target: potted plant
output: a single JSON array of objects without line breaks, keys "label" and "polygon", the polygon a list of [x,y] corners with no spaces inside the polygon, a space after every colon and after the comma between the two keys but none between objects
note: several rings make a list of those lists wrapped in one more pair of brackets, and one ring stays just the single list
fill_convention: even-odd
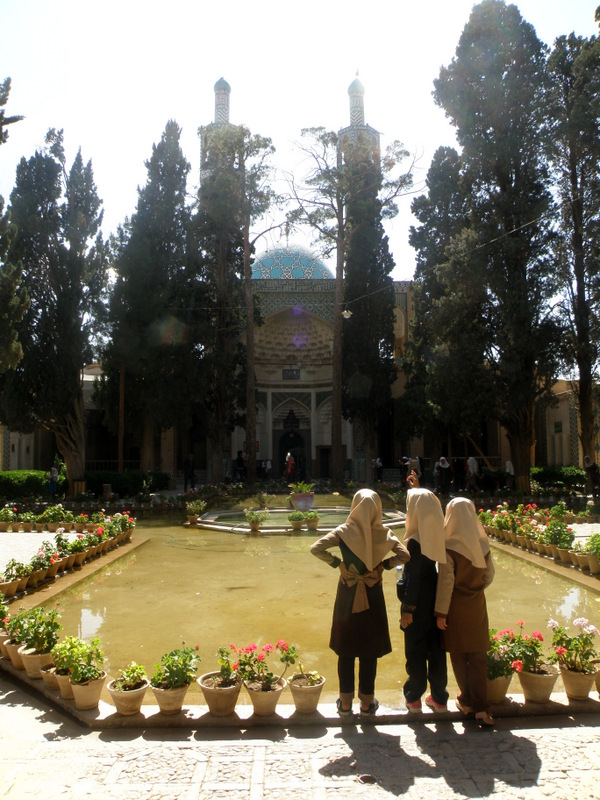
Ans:
[{"label": "potted plant", "polygon": [[182,708],[185,695],[190,685],[195,678],[200,658],[198,654],[199,645],[193,647],[186,647],[184,641],[181,648],[177,648],[164,654],[161,659],[160,664],[156,665],[150,683],[161,712],[167,714],[174,714],[179,712]]},{"label": "potted plant", "polygon": [[0,652],[4,657],[8,658],[8,654],[4,646],[5,641],[9,640],[10,636],[6,630],[6,624],[9,619],[9,606],[4,601],[4,595],[0,590]]},{"label": "potted plant", "polygon": [[5,630],[10,637],[3,643],[12,664],[15,669],[25,669],[21,655],[18,651],[21,647],[24,641],[28,619],[32,612],[21,608],[18,614],[10,617],[4,621]]},{"label": "potted plant", "polygon": [[35,513],[31,511],[23,511],[17,514],[17,520],[22,528],[23,532],[31,532],[36,519]]},{"label": "potted plant", "polygon": [[310,530],[317,530],[318,524],[320,517],[319,512],[313,509],[304,513],[304,519],[306,520],[307,528]]},{"label": "potted plant", "polygon": [[45,610],[42,606],[33,609],[27,617],[22,636],[22,644],[18,651],[21,656],[27,675],[33,679],[42,679],[41,668],[54,664],[51,652],[58,640],[62,627],[59,621],[60,615],[56,609]]},{"label": "potted plant", "polygon": [[566,694],[571,699],[587,699],[595,679],[596,665],[594,661],[598,655],[594,646],[594,636],[599,635],[599,630],[585,618],[578,618],[573,621],[573,626],[579,629],[579,633],[573,636],[568,635],[565,628],[561,626],[554,620],[549,620],[548,626],[553,630],[552,641],[553,652],[550,656],[549,661],[558,665],[561,673]]},{"label": "potted plant", "polygon": [[513,661],[515,660],[513,648],[515,636],[513,629],[503,630],[499,632],[495,629],[489,629],[489,648],[487,654],[487,665],[488,699],[490,703],[495,704],[503,702],[513,676]]},{"label": "potted plant", "polygon": [[107,689],[116,707],[117,713],[123,715],[132,715],[139,712],[149,683],[145,667],[132,661],[118,673],[117,677],[107,683]]},{"label": "potted plant", "polygon": [[301,530],[302,528],[305,516],[305,512],[298,510],[294,510],[287,515],[288,520],[291,524],[292,530]]},{"label": "potted plant", "polygon": [[523,633],[524,622],[520,620],[516,623],[519,627],[519,633],[514,635],[513,648],[513,656],[512,669],[516,671],[523,690],[525,700],[539,703],[548,701],[558,677],[558,671],[544,659],[543,644],[543,635],[538,631],[528,634]]},{"label": "potted plant", "polygon": [[[296,711],[302,713],[312,713],[316,711],[322,690],[326,679],[317,671],[307,671],[302,663],[299,660],[298,664],[299,672],[294,673],[289,679],[288,682],[293,698]],[[294,654],[297,654],[294,647]]]},{"label": "potted plant", "polygon": [[[32,565],[17,561],[16,559],[12,558],[7,563],[4,572],[4,577],[6,581],[12,582],[16,582],[16,592],[24,591],[27,585],[29,577],[32,571]],[[3,590],[5,596],[9,596],[4,587]]]},{"label": "potted plant", "polygon": [[242,684],[241,679],[232,661],[232,644],[230,647],[220,646],[217,652],[219,671],[210,672],[198,677],[197,682],[202,692],[210,713],[215,716],[227,716],[234,713]]},{"label": "potted plant", "polygon": [[[276,645],[268,643],[258,650],[256,644],[252,644],[240,649],[232,648],[239,658],[234,665],[242,679],[252,701],[254,713],[259,716],[271,716],[274,712],[281,693],[287,684],[284,675],[290,664],[294,664],[297,658],[297,651],[283,640],[279,640]],[[279,660],[286,666],[280,675],[275,674],[268,665],[267,659],[270,654],[279,652]]]},{"label": "potted plant", "polygon": [[586,547],[588,558],[588,565],[591,574],[595,575],[600,574],[600,533],[593,533],[586,542]]},{"label": "potted plant", "polygon": [[74,517],[74,521],[75,527],[76,532],[82,533],[85,529],[88,523],[88,514],[80,513]]},{"label": "potted plant", "polygon": [[70,666],[70,681],[76,708],[83,710],[91,709],[97,707],[106,677],[106,673],[102,668],[104,660],[103,652],[100,648],[100,640],[94,636],[90,642],[80,639],[76,640],[73,650],[72,662]]},{"label": "potted plant", "polygon": [[260,527],[269,517],[269,511],[265,509],[260,510],[244,509],[244,513],[249,525],[251,531],[258,531]]},{"label": "potted plant", "polygon": [[39,520],[47,526],[49,532],[56,532],[60,524],[64,517],[64,509],[61,503],[47,507],[42,514],[37,517],[36,522]]},{"label": "potted plant", "polygon": [[71,636],[67,636],[62,641],[57,643],[52,650],[52,655],[54,663],[54,672],[62,699],[73,699],[74,696],[70,679],[70,670],[75,658],[78,647],[79,641],[76,637]]},{"label": "potted plant", "polygon": [[260,509],[264,509],[268,507],[272,503],[276,496],[268,494],[264,492],[259,492],[256,496],[256,502]]},{"label": "potted plant", "polygon": [[6,505],[0,509],[0,531],[8,531],[9,526],[17,520],[17,509],[11,506]]},{"label": "potted plant", "polygon": [[193,523],[197,522],[198,516],[202,514],[206,508],[206,501],[199,499],[195,499],[191,501],[186,503],[186,511],[189,523]]},{"label": "potted plant", "polygon": [[312,508],[314,501],[314,491],[315,484],[302,481],[289,484],[291,491],[291,501],[294,508],[301,511],[307,511]]}]

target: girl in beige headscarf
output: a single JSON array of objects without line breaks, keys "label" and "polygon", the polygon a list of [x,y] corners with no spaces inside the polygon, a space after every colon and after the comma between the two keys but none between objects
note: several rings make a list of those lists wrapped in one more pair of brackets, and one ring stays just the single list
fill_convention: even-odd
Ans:
[{"label": "girl in beige headscarf", "polygon": [[489,648],[489,625],[484,590],[493,581],[494,569],[487,536],[478,518],[472,501],[465,498],[453,498],[446,507],[445,524],[447,559],[446,564],[440,565],[435,610],[438,626],[442,632],[442,641],[445,648],[450,654],[453,669],[460,691],[456,704],[465,715],[475,713],[476,719],[482,727],[494,725],[494,721],[490,714],[487,696],[487,663],[486,655]]},{"label": "girl in beige headscarf", "polygon": [[[408,551],[382,522],[382,505],[378,493],[368,489],[362,489],[355,494],[348,517],[345,523],[319,539],[311,546],[311,553],[341,571],[334,606],[329,647],[338,655],[338,673],[340,689],[337,707],[340,715],[351,715],[355,688],[355,658],[359,659],[358,696],[361,702],[360,713],[364,716],[373,715],[379,706],[374,696],[374,688],[378,658],[392,651],[382,582],[383,568],[390,569],[409,560]],[[327,551],[332,547],[340,548],[341,558]],[[384,558],[391,551],[393,556]]]},{"label": "girl in beige headscarf", "polygon": [[429,681],[431,692],[425,699],[425,704],[435,711],[445,710],[448,698],[446,652],[441,648],[440,632],[436,624],[434,609],[438,574],[435,563],[445,563],[446,559],[443,512],[438,497],[427,489],[418,488],[417,475],[413,472],[408,477],[409,489],[407,497],[406,532],[404,540],[411,558],[397,587],[398,596],[402,603],[400,625],[404,633],[407,679],[403,687],[406,706],[410,712],[420,712],[422,708],[421,698]]}]

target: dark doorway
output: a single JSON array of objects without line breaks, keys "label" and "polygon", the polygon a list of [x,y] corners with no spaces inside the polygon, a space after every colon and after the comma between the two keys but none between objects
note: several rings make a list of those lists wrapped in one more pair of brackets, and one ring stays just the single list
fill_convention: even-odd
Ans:
[{"label": "dark doorway", "polygon": [[291,453],[295,463],[295,468],[291,480],[297,481],[305,477],[306,467],[306,462],[305,445],[303,436],[296,432],[285,432],[279,442],[279,449],[277,466],[274,470],[275,474],[283,475],[285,471],[286,459],[287,452]]}]

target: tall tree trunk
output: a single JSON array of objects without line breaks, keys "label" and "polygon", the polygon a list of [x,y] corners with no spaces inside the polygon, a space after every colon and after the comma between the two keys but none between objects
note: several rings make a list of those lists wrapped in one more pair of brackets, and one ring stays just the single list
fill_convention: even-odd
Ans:
[{"label": "tall tree trunk", "polygon": [[534,442],[533,409],[520,408],[518,415],[514,417],[505,425],[510,446],[511,459],[515,472],[515,485],[517,490],[526,494],[530,492],[531,449]]},{"label": "tall tree trunk", "polygon": [[332,443],[331,476],[334,482],[341,484],[344,477],[344,472],[342,438],[342,351],[343,319],[342,315],[343,289],[344,255],[343,224],[343,205],[340,199],[338,205],[338,229],[336,253],[336,266],[333,335],[332,372],[332,416],[331,425]]},{"label": "tall tree trunk", "polygon": [[83,395],[80,387],[73,401],[71,414],[60,420],[51,428],[55,434],[56,442],[59,451],[66,464],[69,494],[73,495],[74,481],[83,480],[85,473],[85,432]]},{"label": "tall tree trunk", "polygon": [[245,429],[246,437],[246,480],[251,486],[256,480],[256,411],[254,357],[254,309],[252,289],[250,258],[249,225],[251,221],[246,217],[244,227],[244,280],[246,315],[246,421]]},{"label": "tall tree trunk", "polygon": [[146,411],[144,418],[140,459],[140,467],[142,471],[146,472],[151,470],[154,465],[154,428],[152,419],[149,413]]}]

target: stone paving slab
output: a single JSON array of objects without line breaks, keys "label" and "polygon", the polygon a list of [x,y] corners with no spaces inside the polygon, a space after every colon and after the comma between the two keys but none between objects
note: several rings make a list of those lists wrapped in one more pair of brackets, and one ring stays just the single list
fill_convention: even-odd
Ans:
[{"label": "stone paving slab", "polygon": [[527,800],[550,797],[560,800],[586,800],[599,797],[600,715],[499,720],[494,731],[480,731],[472,721],[437,721],[432,718],[403,725],[319,725],[308,728],[265,728],[249,731],[180,730],[90,731],[0,676],[0,796],[5,800],[27,800],[43,796],[44,800],[275,800],[348,800],[356,798],[382,799],[403,796],[410,798],[519,798]]}]

